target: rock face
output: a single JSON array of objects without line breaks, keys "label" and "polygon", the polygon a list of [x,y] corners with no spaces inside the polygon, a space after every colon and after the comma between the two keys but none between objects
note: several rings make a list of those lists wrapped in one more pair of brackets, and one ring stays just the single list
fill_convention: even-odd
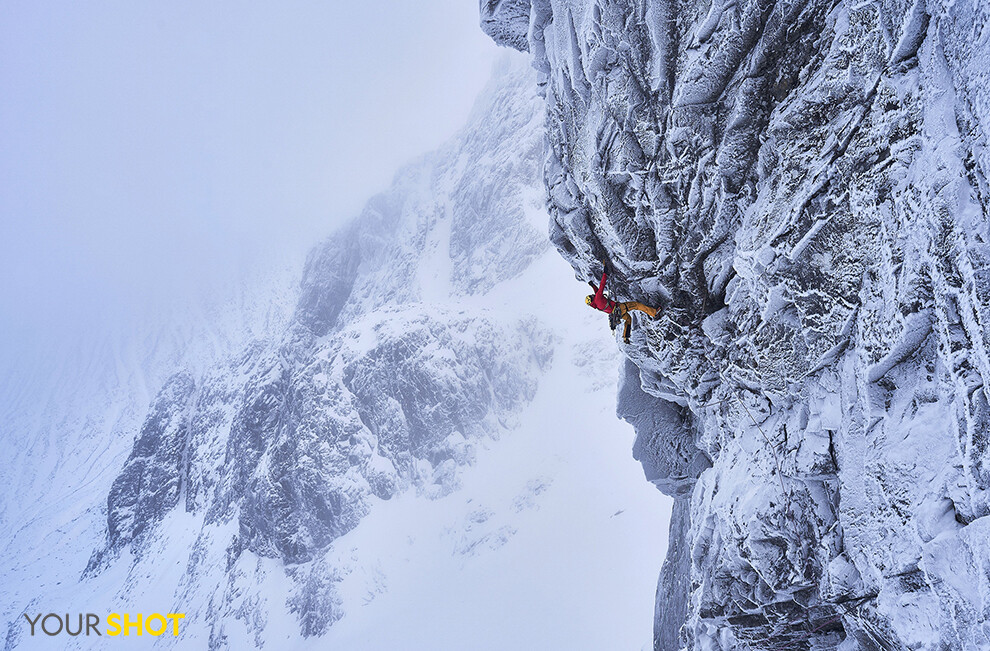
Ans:
[{"label": "rock face", "polygon": [[188,437],[188,406],[195,387],[193,379],[186,373],[179,373],[172,377],[159,393],[137,438],[127,463],[112,485],[108,500],[113,507],[108,514],[108,546],[117,548],[130,542],[147,528],[155,524],[178,503],[185,444]]},{"label": "rock face", "polygon": [[[681,495],[658,597],[656,648],[723,649],[973,649],[990,647],[990,597],[988,380],[988,169],[990,6],[970,1],[821,1],[531,0],[527,41],[546,101],[546,180],[552,218],[550,238],[582,281],[597,279],[604,257],[617,269],[610,284],[615,298],[663,305],[662,317],[635,326],[618,411],[639,430],[636,451],[650,480],[670,494]],[[485,26],[502,44],[521,34],[517,3],[482,3],[483,21],[498,21],[500,5],[512,6],[499,27]],[[684,590],[687,608],[669,602]]]},{"label": "rock face", "polygon": [[485,32],[498,44],[515,48],[524,51],[528,50],[527,34],[529,26],[530,0],[479,0],[481,16],[481,25]]},{"label": "rock face", "polygon": [[[170,542],[157,525],[175,511],[200,528],[181,587],[185,594],[211,600],[206,610],[212,648],[230,646],[223,620],[244,620],[258,635],[265,625],[253,579],[242,582],[245,557],[277,560],[297,587],[285,607],[297,615],[303,636],[322,634],[341,614],[332,571],[321,565],[304,566],[360,521],[375,500],[386,500],[411,487],[429,497],[441,497],[458,486],[458,467],[473,461],[473,440],[498,434],[533,396],[553,353],[551,334],[535,322],[468,307],[471,301],[519,274],[548,248],[544,235],[531,225],[529,213],[540,210],[539,185],[542,144],[542,112],[531,73],[524,67],[506,64],[480,100],[469,126],[449,145],[398,173],[393,188],[372,200],[358,219],[312,251],[306,265],[295,315],[286,330],[254,343],[239,356],[196,378],[178,373],[160,392],[107,499],[107,543],[94,554],[87,573],[96,576],[128,549],[139,559],[145,551]],[[207,560],[220,548],[226,561],[227,587]]]}]

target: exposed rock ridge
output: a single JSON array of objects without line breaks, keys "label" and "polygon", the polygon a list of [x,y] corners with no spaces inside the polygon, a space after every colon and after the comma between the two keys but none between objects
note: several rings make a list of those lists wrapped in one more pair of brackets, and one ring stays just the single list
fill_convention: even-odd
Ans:
[{"label": "exposed rock ridge", "polygon": [[[640,322],[625,353],[630,362],[618,410],[638,428],[637,451],[649,479],[674,496],[690,493],[690,508],[680,502],[658,599],[666,598],[665,586],[688,585],[687,609],[658,603],[657,649],[988,648],[990,505],[988,501],[990,358],[988,354],[987,137],[990,126],[990,7],[979,3],[930,0],[820,1],[532,0],[525,35],[546,101],[548,143],[545,174],[551,213],[550,238],[582,281],[597,278],[604,257],[616,268],[614,296],[665,306],[660,320]],[[523,37],[522,23],[514,13],[495,30],[504,44]]]},{"label": "exposed rock ridge", "polygon": [[[549,248],[529,214],[541,209],[537,187],[542,154],[542,113],[531,70],[517,62],[504,64],[480,99],[468,127],[443,148],[400,171],[390,189],[371,200],[359,218],[313,250],[308,259],[294,316],[289,325],[198,377],[180,371],[161,390],[107,499],[107,543],[93,554],[87,574],[98,574],[128,550],[138,559],[157,544],[163,519],[181,514],[183,523],[162,539],[192,525],[198,532],[181,586],[191,603],[209,603],[200,615],[210,628],[210,648],[230,647],[224,624],[240,619],[259,636],[265,625],[255,580],[247,577],[243,557],[279,560],[296,587],[286,607],[298,616],[303,636],[320,635],[341,615],[333,571],[313,561],[337,538],[354,528],[375,502],[411,488],[437,498],[457,488],[459,466],[472,462],[477,438],[498,435],[533,395],[554,351],[550,333],[537,322],[465,304],[518,275]],[[217,585],[217,552],[226,562],[226,580]]]}]

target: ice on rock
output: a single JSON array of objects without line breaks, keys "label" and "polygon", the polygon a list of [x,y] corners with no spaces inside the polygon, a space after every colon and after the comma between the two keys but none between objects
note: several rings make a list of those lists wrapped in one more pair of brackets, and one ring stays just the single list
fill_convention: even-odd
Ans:
[{"label": "ice on rock", "polygon": [[[637,427],[636,453],[649,480],[677,498],[669,551],[658,589],[655,649],[987,649],[990,544],[983,532],[990,510],[990,419],[988,171],[990,7],[980,2],[892,0],[865,3],[816,1],[532,0],[527,44],[546,104],[546,182],[551,208],[550,239],[582,282],[598,278],[604,256],[615,268],[611,287],[617,299],[664,305],[660,319],[640,322],[629,346],[617,412]],[[487,32],[522,34],[517,11]],[[484,21],[500,20],[492,5],[482,3]]]},{"label": "ice on rock", "polygon": [[194,379],[186,373],[179,373],[172,377],[159,393],[137,438],[127,463],[112,485],[108,501],[108,547],[115,548],[127,544],[160,521],[166,513],[178,504],[185,442],[188,436],[187,423],[189,405],[195,389]]},{"label": "ice on rock", "polygon": [[527,35],[529,27],[530,0],[479,0],[482,28],[496,43],[524,51],[528,50]]}]

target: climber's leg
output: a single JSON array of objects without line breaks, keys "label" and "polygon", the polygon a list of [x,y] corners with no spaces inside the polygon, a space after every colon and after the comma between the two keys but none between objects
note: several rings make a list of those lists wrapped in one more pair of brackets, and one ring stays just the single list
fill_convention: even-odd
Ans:
[{"label": "climber's leg", "polygon": [[650,317],[654,319],[657,313],[657,309],[636,301],[625,302],[624,304],[627,310],[638,310],[646,313]]},{"label": "climber's leg", "polygon": [[624,343],[629,344],[630,342],[629,338],[630,334],[632,320],[630,315],[629,315],[628,311],[623,311],[622,316],[625,323],[623,335]]}]

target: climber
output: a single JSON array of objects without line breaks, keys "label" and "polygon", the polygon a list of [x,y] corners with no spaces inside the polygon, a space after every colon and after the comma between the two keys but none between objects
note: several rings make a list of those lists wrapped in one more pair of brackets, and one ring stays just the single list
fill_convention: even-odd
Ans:
[{"label": "climber", "polygon": [[604,270],[600,282],[597,288],[592,281],[588,283],[596,293],[592,295],[588,295],[585,300],[586,304],[609,315],[610,328],[614,331],[620,318],[625,322],[623,334],[624,343],[629,344],[629,338],[632,320],[629,311],[638,310],[645,313],[651,318],[656,318],[658,310],[637,301],[615,302],[606,297],[604,293],[608,275],[607,263],[603,261]]}]

